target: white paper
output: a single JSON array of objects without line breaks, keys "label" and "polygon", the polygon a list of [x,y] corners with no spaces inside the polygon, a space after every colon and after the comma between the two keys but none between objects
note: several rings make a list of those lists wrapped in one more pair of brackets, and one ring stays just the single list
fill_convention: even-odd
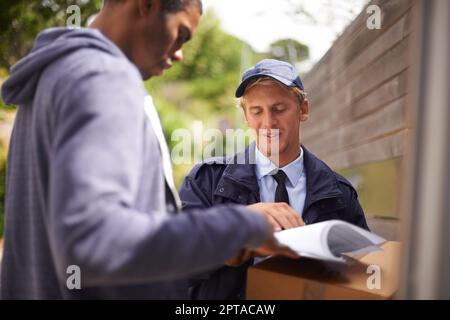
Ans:
[{"label": "white paper", "polygon": [[331,220],[318,223],[281,231],[275,233],[275,237],[281,244],[286,245],[301,256],[316,259],[340,262],[346,262],[345,255],[351,256],[360,253],[365,252],[365,253],[379,250],[379,246],[387,240],[373,233],[367,231],[361,228],[340,220]]}]

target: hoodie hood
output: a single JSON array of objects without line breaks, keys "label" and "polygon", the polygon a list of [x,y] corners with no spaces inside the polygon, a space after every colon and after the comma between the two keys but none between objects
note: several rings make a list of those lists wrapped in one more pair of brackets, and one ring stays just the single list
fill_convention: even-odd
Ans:
[{"label": "hoodie hood", "polygon": [[3,83],[1,95],[5,103],[17,105],[22,104],[33,99],[40,75],[45,68],[56,60],[77,50],[83,48],[95,48],[115,56],[125,57],[122,51],[112,42],[108,39],[98,30],[85,28],[78,29],[60,28],[50,28],[40,33],[37,37],[34,45],[30,53],[14,65],[11,69],[9,78]]}]

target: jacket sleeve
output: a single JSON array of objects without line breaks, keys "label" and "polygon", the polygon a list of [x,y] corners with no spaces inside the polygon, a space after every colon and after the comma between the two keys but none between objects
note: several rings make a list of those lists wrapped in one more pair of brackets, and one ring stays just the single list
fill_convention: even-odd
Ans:
[{"label": "jacket sleeve", "polygon": [[350,199],[349,210],[351,223],[369,231],[370,231],[366,221],[364,212],[358,200],[357,191],[352,188],[350,188],[350,194],[351,192]]},{"label": "jacket sleeve", "polygon": [[149,164],[143,163],[144,130],[145,115],[143,109],[145,92],[138,76],[131,76],[127,69],[116,64],[114,71],[88,73],[85,77],[66,85],[70,89],[55,94],[57,109],[49,168],[50,186],[48,198],[49,213],[47,217],[49,242],[60,280],[65,282],[67,266],[79,265],[82,275],[82,286],[137,284],[147,282],[179,279],[217,266],[238,253],[241,248],[259,246],[267,235],[267,226],[263,218],[242,206],[217,207],[202,211],[196,210],[173,216],[156,212],[140,212],[134,209],[134,200],[138,193],[142,167]]},{"label": "jacket sleeve", "polygon": [[[208,173],[208,165],[201,163],[196,165],[184,179],[179,192],[182,203],[183,210],[209,208],[213,206],[212,201],[212,195],[214,188]],[[218,297],[222,298],[221,293],[228,284],[233,282],[235,277],[225,283],[221,279],[226,276],[230,269],[237,269],[234,267],[230,267],[221,265],[216,268],[203,272],[194,275],[189,278],[190,294],[191,298],[196,300],[198,299]],[[208,296],[203,296],[202,292],[206,290],[208,292]]]},{"label": "jacket sleeve", "polygon": [[[213,206],[211,198],[212,188],[209,188],[209,190],[202,189],[200,185],[197,182],[195,178],[197,172],[202,169],[203,164],[201,163],[195,165],[193,169],[190,172],[184,179],[180,187],[179,193],[182,204],[182,210],[203,209],[209,208]],[[214,270],[208,270],[208,271],[200,273],[194,275],[189,278],[189,282],[191,286],[197,285],[206,280],[213,274]],[[201,179],[204,184],[210,184],[210,183],[206,176],[201,175]]]},{"label": "jacket sleeve", "polygon": [[[194,178],[197,171],[201,169],[202,164],[197,164],[185,178],[182,183],[179,193],[182,202],[182,206],[183,210],[198,209],[204,208],[208,208],[213,206],[212,201],[212,187],[207,190],[198,185]],[[202,175],[203,182],[205,185],[210,183],[206,176],[204,178]]]},{"label": "jacket sleeve", "polygon": [[346,221],[369,231],[370,230],[367,224],[364,212],[362,208],[358,199],[358,195],[356,190],[350,182],[346,178],[336,173],[334,174],[341,185],[341,189],[344,193],[347,205],[346,214],[345,212]]}]

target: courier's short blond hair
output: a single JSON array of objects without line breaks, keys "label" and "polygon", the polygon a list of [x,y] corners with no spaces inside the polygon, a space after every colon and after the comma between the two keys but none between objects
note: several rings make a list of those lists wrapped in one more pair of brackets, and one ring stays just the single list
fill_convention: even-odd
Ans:
[{"label": "courier's short blond hair", "polygon": [[297,98],[298,102],[298,106],[301,106],[307,96],[306,92],[295,86],[293,87],[287,86],[276,80],[270,77],[259,77],[252,81],[247,85],[243,94],[240,98],[237,99],[237,106],[245,109],[245,96],[248,91],[252,88],[256,86],[261,85],[275,84],[284,89],[290,91],[288,92],[294,93]]}]

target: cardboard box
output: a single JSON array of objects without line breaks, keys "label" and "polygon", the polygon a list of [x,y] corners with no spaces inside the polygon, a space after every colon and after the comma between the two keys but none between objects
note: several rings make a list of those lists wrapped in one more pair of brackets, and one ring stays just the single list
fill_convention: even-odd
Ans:
[{"label": "cardboard box", "polygon": [[401,251],[401,244],[397,242],[387,242],[382,245],[382,251],[373,252],[365,255],[347,265],[326,262],[304,258],[295,260],[286,258],[270,258],[248,269],[246,300],[270,300],[337,299],[389,299],[393,298],[398,288],[398,276]]}]

